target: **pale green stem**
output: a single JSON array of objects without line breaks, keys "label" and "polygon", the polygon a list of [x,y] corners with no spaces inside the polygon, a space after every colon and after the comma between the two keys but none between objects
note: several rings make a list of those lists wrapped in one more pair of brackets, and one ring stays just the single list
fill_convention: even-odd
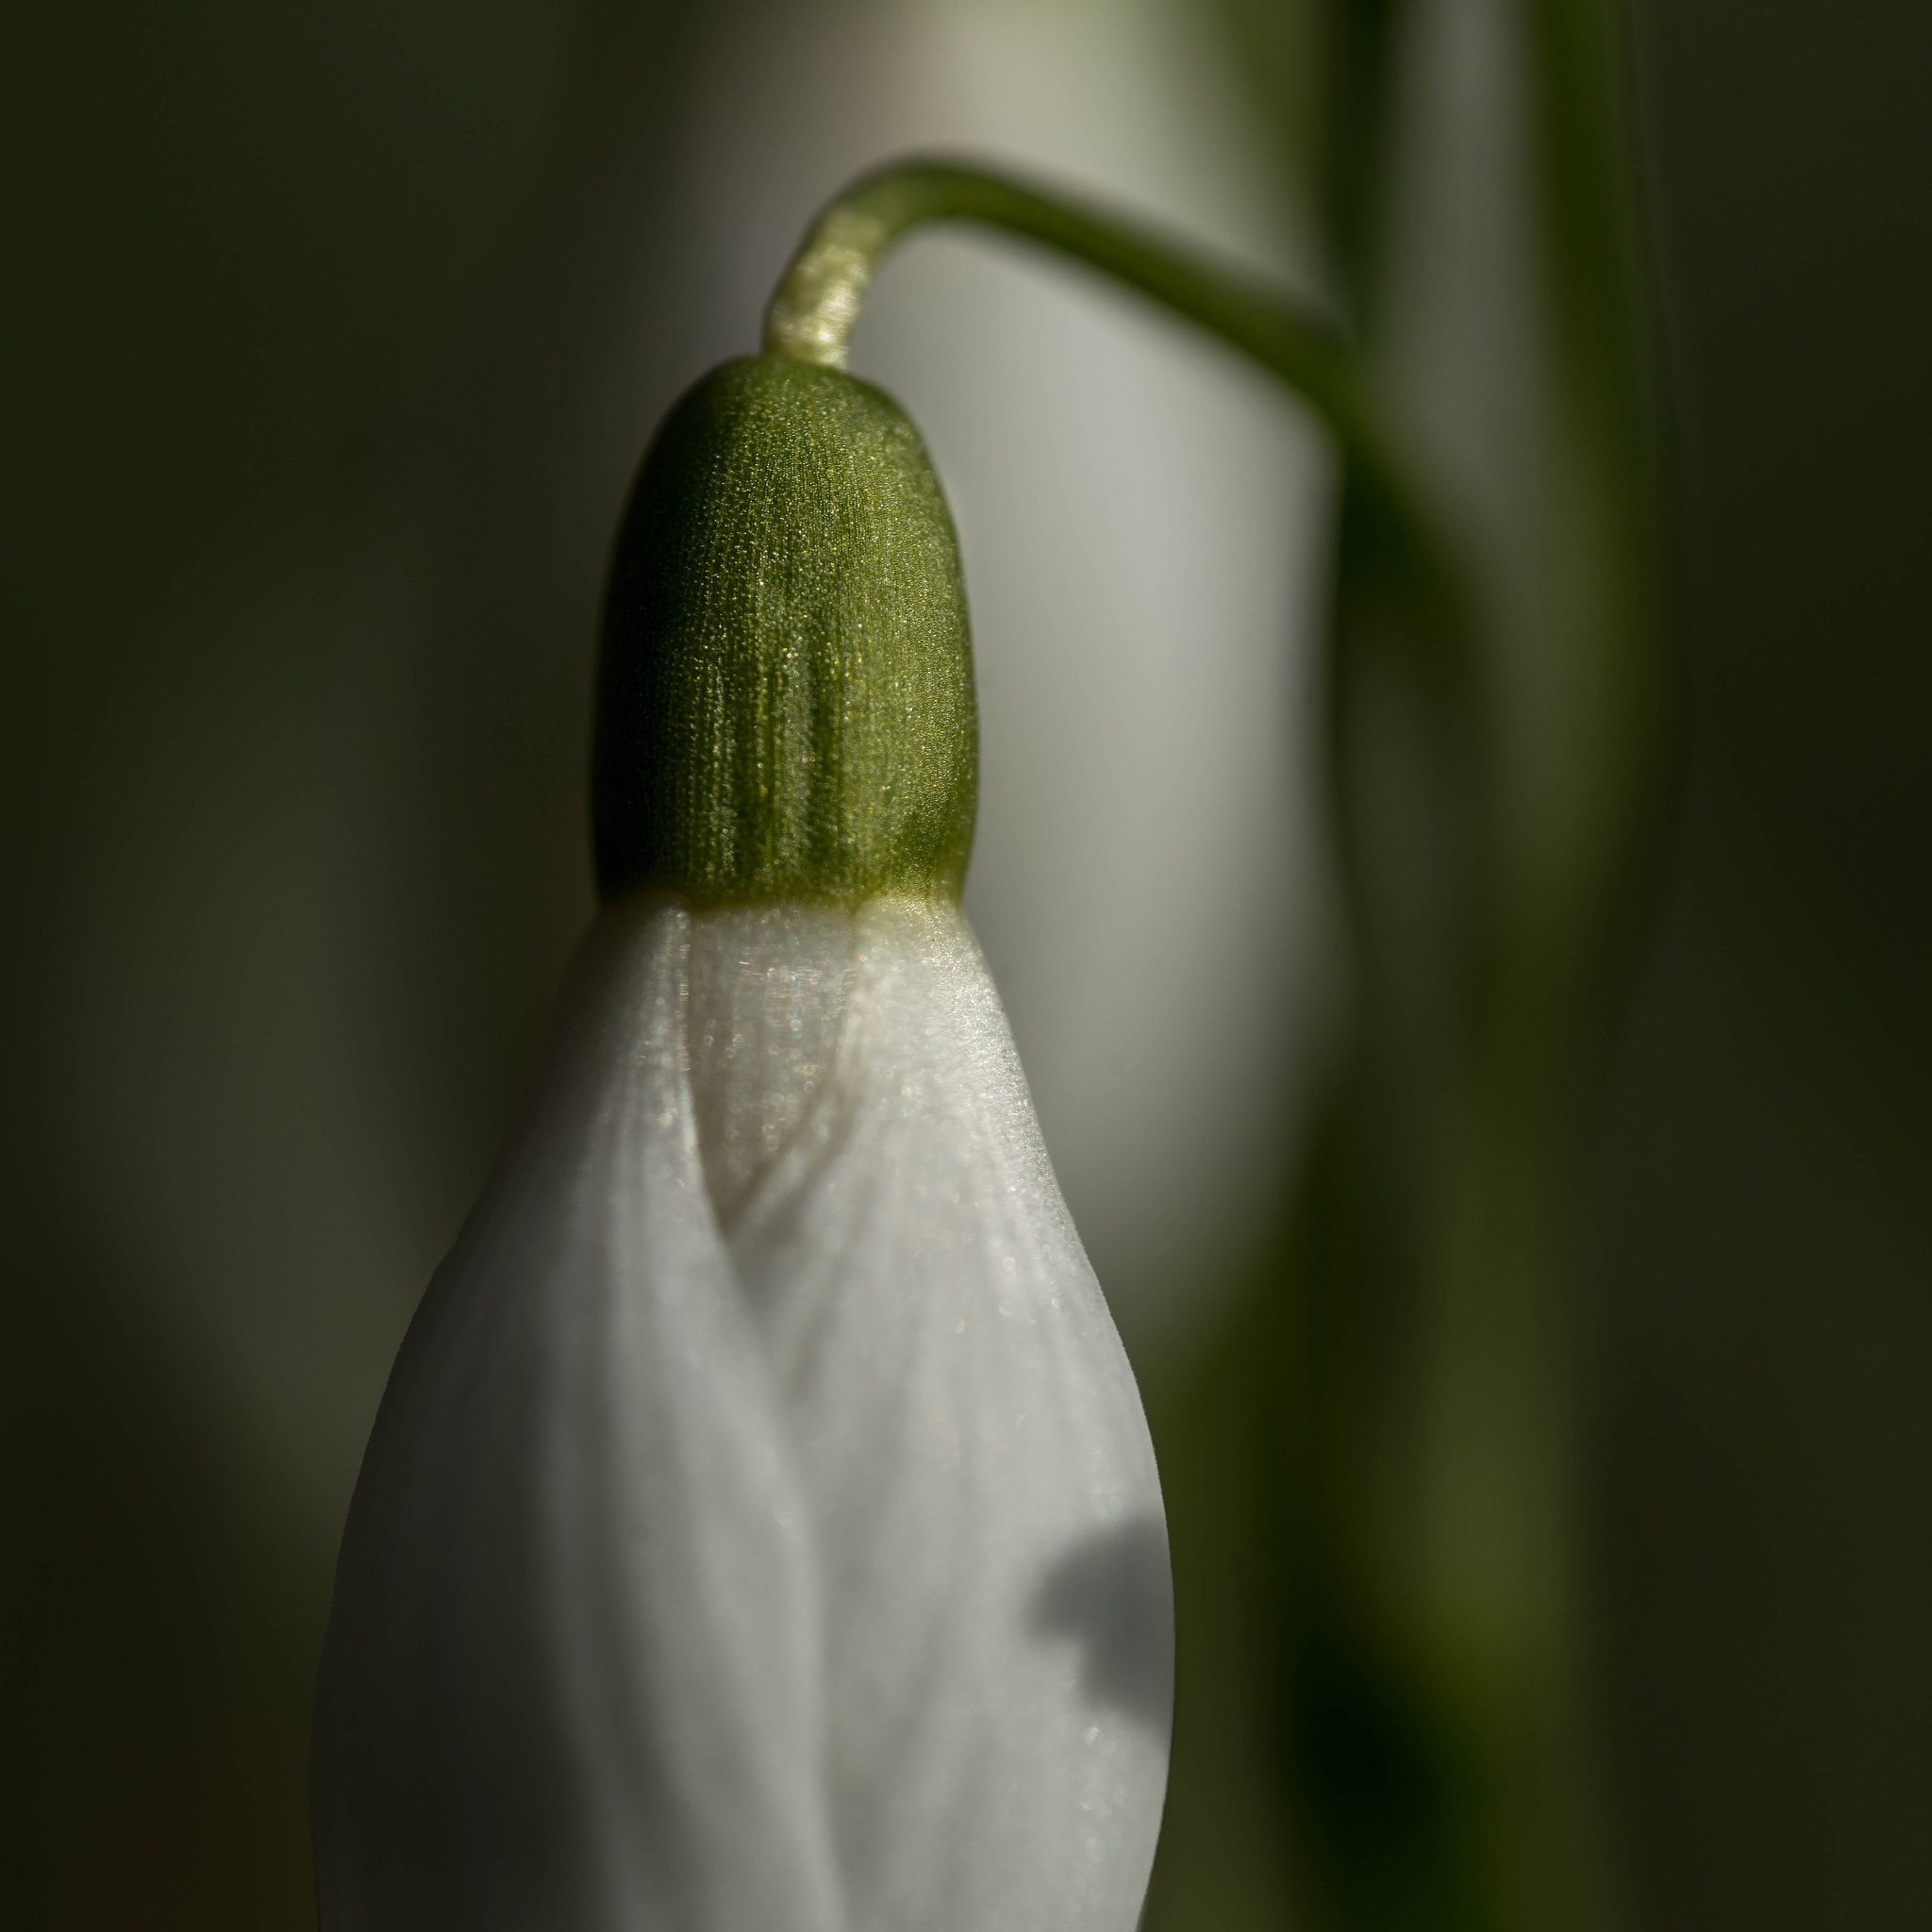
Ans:
[{"label": "pale green stem", "polygon": [[858,179],[820,213],[778,285],[765,317],[766,350],[837,368],[846,367],[853,325],[879,258],[911,228],[932,221],[970,221],[1019,235],[1099,269],[1208,329],[1281,375],[1326,413],[1350,407],[1343,393],[1350,382],[1345,345],[1334,325],[1312,313],[1297,312],[1287,297],[1253,285],[1138,227],[1005,175],[935,161],[920,160],[891,165]]},{"label": "pale green stem", "polygon": [[1376,493],[1400,529],[1443,627],[1460,641],[1468,623],[1463,571],[1390,443],[1363,388],[1357,359],[1338,325],[1285,293],[1223,268],[1136,225],[1013,177],[937,160],[896,163],[862,176],[824,208],[779,282],[765,314],[765,351],[841,371],[847,365],[854,325],[877,265],[888,249],[913,227],[934,221],[970,222],[1017,235],[1109,275],[1252,358],[1301,394],[1329,429],[1360,479]]}]

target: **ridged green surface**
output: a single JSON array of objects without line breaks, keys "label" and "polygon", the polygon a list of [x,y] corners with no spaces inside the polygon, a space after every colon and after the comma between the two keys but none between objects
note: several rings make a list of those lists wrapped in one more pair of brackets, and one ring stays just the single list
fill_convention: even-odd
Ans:
[{"label": "ridged green surface", "polygon": [[883,392],[844,374],[762,355],[714,369],[675,406],[649,451],[620,536],[608,603],[596,704],[591,782],[595,865],[603,897],[643,884],[673,888],[700,902],[797,900],[851,904],[882,891],[957,899],[970,851],[976,792],[977,726],[967,617],[953,524],[921,440],[903,411]]}]

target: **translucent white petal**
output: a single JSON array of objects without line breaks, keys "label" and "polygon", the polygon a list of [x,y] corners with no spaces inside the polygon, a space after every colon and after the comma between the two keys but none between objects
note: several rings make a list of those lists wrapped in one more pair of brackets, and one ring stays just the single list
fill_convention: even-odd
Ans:
[{"label": "translucent white petal", "polygon": [[1048,1168],[996,996],[958,913],[878,901],[858,916],[780,908],[707,914],[633,905],[605,913],[575,974],[525,1128],[413,1324],[371,1444],[340,1567],[318,1720],[318,1846],[328,1930],[430,1924],[728,1932],[1044,1926],[1129,1932],[1145,1886],[1165,1778],[1172,1620],[1158,1481],[1132,1377]]},{"label": "translucent white petal", "polygon": [[758,1928],[827,1932],[842,1924],[821,1790],[823,1668],[807,1526],[767,1369],[720,1241],[701,1170],[683,1063],[687,915],[669,908],[603,919],[575,970],[525,1126],[412,1324],[370,1442],[341,1557],[317,1714],[317,1851],[329,1927]]},{"label": "translucent white petal", "polygon": [[880,900],[857,921],[855,964],[835,1074],[732,1231],[732,1252],[769,1344],[823,1565],[834,1817],[853,1927],[1132,1927],[1144,1890],[1164,1787],[1171,1697],[1171,1598],[1158,1477],[1133,1377],[1052,1175],[1002,1012],[972,936],[957,912]]}]

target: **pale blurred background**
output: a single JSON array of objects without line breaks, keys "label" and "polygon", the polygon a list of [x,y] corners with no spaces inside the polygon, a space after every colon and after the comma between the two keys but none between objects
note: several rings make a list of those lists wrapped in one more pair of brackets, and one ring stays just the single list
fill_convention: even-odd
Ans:
[{"label": "pale blurred background", "polygon": [[[51,1928],[305,1926],[310,1915],[304,1797],[307,1706],[337,1531],[390,1355],[505,1129],[564,958],[591,909],[581,771],[600,576],[624,489],[662,408],[710,362],[751,346],[765,291],[811,208],[855,169],[907,146],[969,146],[1119,197],[1318,294],[1326,284],[1303,183],[1314,15],[1247,0],[868,0],[828,5],[108,5],[18,15],[1,78],[8,167],[6,861],[5,1748],[0,1920]],[[1641,0],[1636,66],[1684,480],[1678,521],[1701,735],[1682,853],[1603,1135],[1591,1423],[1598,1663],[1638,1922],[1661,1927],[1911,1924],[1932,1905],[1932,1260],[1928,670],[1932,16],[1881,0],[1836,8]],[[1309,670],[1327,571],[1329,458],[1294,407],[1233,360],[1072,273],[987,241],[923,238],[885,273],[855,357],[923,425],[960,521],[979,658],[986,766],[969,908],[1006,996],[1058,1170],[1151,1393],[1181,1384],[1277,1207],[1311,1084],[1331,982]],[[1437,462],[1533,625],[1548,561],[1517,536],[1539,512],[1537,319],[1520,289],[1522,150],[1509,41],[1486,0],[1433,0],[1415,32],[1394,359]]]}]

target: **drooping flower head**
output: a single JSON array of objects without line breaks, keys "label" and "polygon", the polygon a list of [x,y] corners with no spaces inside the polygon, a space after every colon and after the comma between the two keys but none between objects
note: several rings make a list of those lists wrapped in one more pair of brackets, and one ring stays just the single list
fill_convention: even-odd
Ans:
[{"label": "drooping flower head", "polygon": [[1171,1695],[1171,1604],[1158,1481],[1133,1377],[1052,1174],[997,997],[957,904],[971,841],[977,754],[970,649],[952,523],[916,431],[888,397],[839,372],[764,355],[714,371],[676,407],[647,458],[618,548],[600,677],[591,791],[602,910],[578,954],[516,1136],[410,1326],[372,1438],[343,1542],[317,1706],[315,1826],[325,1932],[1131,1932],[1145,1887],[1164,1789]]}]

